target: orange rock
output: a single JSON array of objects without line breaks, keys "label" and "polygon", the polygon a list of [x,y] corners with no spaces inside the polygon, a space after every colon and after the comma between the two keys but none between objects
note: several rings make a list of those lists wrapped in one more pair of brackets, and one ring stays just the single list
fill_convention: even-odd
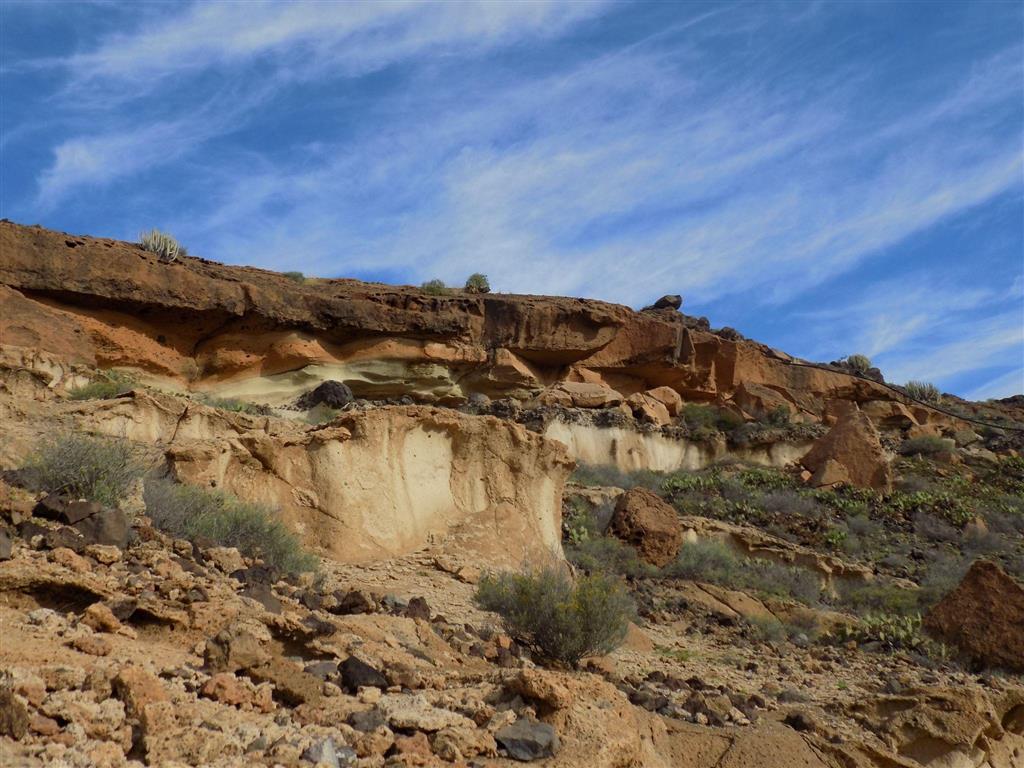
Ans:
[{"label": "orange rock", "polygon": [[878,433],[869,418],[856,408],[855,404],[850,404],[830,431],[816,442],[802,460],[803,466],[815,473],[812,484],[826,485],[835,482],[849,482],[855,485],[887,491],[891,486],[891,467],[880,442]]},{"label": "orange rock", "polygon": [[1002,667],[1020,672],[1024,670],[1024,587],[992,561],[976,560],[959,585],[939,602],[925,617],[924,625],[927,630],[946,642],[956,646],[975,659],[989,666]]},{"label": "orange rock", "polygon": [[615,536],[636,547],[641,558],[652,565],[662,567],[672,561],[678,553],[683,541],[682,527],[676,511],[652,491],[642,488],[635,488],[619,496],[612,518],[610,528]]}]

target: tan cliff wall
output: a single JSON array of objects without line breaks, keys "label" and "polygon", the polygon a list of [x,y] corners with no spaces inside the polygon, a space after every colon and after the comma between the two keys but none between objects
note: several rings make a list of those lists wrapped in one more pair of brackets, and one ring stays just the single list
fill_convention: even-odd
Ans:
[{"label": "tan cliff wall", "polygon": [[139,391],[109,400],[76,403],[55,401],[15,404],[5,394],[0,439],[4,446],[0,459],[4,469],[17,467],[42,436],[70,428],[125,438],[150,447],[177,479],[279,507],[284,521],[310,545],[339,562],[364,562],[407,554],[427,547],[450,553],[467,552],[494,564],[516,566],[526,561],[561,560],[561,502],[564,483],[573,465],[562,445],[507,421],[423,406],[388,407],[347,414],[332,423],[316,427],[280,419],[223,412],[182,398]]}]

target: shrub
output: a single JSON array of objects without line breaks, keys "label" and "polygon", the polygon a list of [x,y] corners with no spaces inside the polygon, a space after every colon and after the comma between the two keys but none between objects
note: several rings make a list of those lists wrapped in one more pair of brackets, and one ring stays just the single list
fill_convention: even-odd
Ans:
[{"label": "shrub", "polygon": [[274,509],[262,505],[245,502],[222,492],[161,480],[146,481],[144,492],[147,513],[155,526],[174,536],[190,540],[206,539],[220,546],[236,547],[245,556],[260,558],[268,565],[286,574],[315,570],[317,562],[316,557],[305,551],[297,538],[279,519]]},{"label": "shrub", "polygon": [[139,460],[133,446],[126,440],[93,436],[77,433],[66,433],[45,440],[30,458],[27,465],[29,484],[36,490],[51,493],[60,493],[114,507],[125,498],[135,483],[143,476],[145,469]]},{"label": "shrub", "polygon": [[70,390],[69,397],[74,400],[102,399],[116,396],[132,389],[137,383],[136,378],[130,374],[114,370],[101,371],[87,384]]},{"label": "shrub", "polygon": [[916,437],[907,439],[901,445],[899,449],[899,454],[908,456],[917,455],[936,455],[950,452],[954,449],[955,445],[952,441],[932,435],[923,435]]},{"label": "shrub", "polygon": [[467,292],[474,293],[489,293],[491,289],[486,275],[479,273],[474,273],[467,278],[464,288]]},{"label": "shrub", "polygon": [[655,575],[656,569],[641,560],[635,548],[611,536],[596,536],[579,540],[565,548],[566,558],[581,570],[587,573],[596,573],[615,574],[632,578]]},{"label": "shrub", "polygon": [[940,644],[930,640],[922,632],[922,619],[920,614],[906,615],[896,615],[882,614],[864,617],[855,627],[846,629],[846,637],[862,642],[878,642],[886,651],[913,651],[923,655],[941,658],[945,656],[945,648]]},{"label": "shrub", "polygon": [[764,594],[794,599],[810,605],[820,599],[820,584],[816,575],[797,567],[789,567],[761,559],[743,559],[725,545],[711,541],[700,541],[683,545],[676,560],[663,569],[666,576],[707,582],[733,588],[750,590]]},{"label": "shrub", "polygon": [[613,465],[594,465],[580,464],[572,474],[571,481],[581,485],[590,486],[606,486],[628,489],[635,487],[643,487],[653,490],[658,490],[664,480],[665,475],[651,470],[624,471]]},{"label": "shrub", "polygon": [[157,254],[162,262],[170,263],[187,256],[187,250],[171,235],[155,229],[140,234],[140,244],[145,250]]},{"label": "shrub", "polygon": [[481,579],[475,597],[477,604],[483,609],[498,613],[508,634],[537,654],[542,660],[575,666],[585,656],[609,653],[620,645],[626,635],[629,623],[634,615],[634,607],[621,583],[613,577],[595,573],[578,579],[575,584],[563,573],[554,569],[542,569],[535,572],[488,574]]},{"label": "shrub", "polygon": [[912,398],[929,403],[939,403],[942,398],[940,390],[934,385],[928,382],[916,381],[908,381],[902,388],[906,394]]},{"label": "shrub", "polygon": [[283,276],[297,283],[304,283],[306,279],[304,275],[301,271],[289,271],[283,273]]},{"label": "shrub", "polygon": [[421,284],[421,291],[429,295],[437,296],[446,295],[448,292],[448,288],[442,280],[438,279],[432,279]]},{"label": "shrub", "polygon": [[204,398],[203,403],[211,407],[230,412],[239,413],[244,413],[252,415],[270,415],[271,409],[267,406],[251,403],[234,398]]},{"label": "shrub", "polygon": [[824,511],[813,495],[788,489],[771,490],[762,496],[760,503],[762,507],[766,512],[774,514],[795,515],[806,518],[817,519],[823,516]]},{"label": "shrub", "polygon": [[328,406],[323,403],[319,403],[309,410],[306,416],[307,423],[314,425],[326,423],[333,421],[342,411]]},{"label": "shrub", "polygon": [[845,363],[846,367],[858,373],[865,374],[872,368],[872,361],[866,355],[860,354],[852,354],[845,358],[843,362]]},{"label": "shrub", "polygon": [[862,584],[840,584],[839,601],[842,606],[860,615],[876,614],[897,615],[906,615],[918,610],[918,595],[916,591],[873,582]]}]

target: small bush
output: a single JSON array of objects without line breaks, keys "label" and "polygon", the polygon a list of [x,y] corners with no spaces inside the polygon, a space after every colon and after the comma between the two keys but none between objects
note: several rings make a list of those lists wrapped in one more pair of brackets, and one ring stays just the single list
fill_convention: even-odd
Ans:
[{"label": "small bush", "polygon": [[844,359],[846,367],[858,373],[865,374],[872,368],[872,361],[866,355],[860,354],[853,354]]},{"label": "small bush", "polygon": [[172,236],[157,229],[140,234],[140,244],[145,250],[157,254],[161,261],[168,263],[173,262],[180,258],[184,258],[187,254],[187,250]]},{"label": "small bush", "polygon": [[137,380],[133,375],[115,370],[101,371],[88,384],[69,390],[69,397],[74,400],[102,399],[116,396],[129,391],[137,385]]},{"label": "small bush", "polygon": [[860,615],[880,614],[893,615],[908,615],[919,609],[918,596],[916,591],[879,583],[867,583],[863,584],[840,584],[839,599],[840,605]]},{"label": "small bush", "polygon": [[508,634],[533,651],[543,660],[575,666],[585,656],[609,653],[620,645],[627,633],[629,623],[634,615],[634,608],[624,588],[616,579],[600,574],[592,574],[578,579],[575,584],[562,572],[552,569],[542,569],[535,572],[488,574],[481,579],[474,599],[482,609],[498,613]]},{"label": "small bush", "polygon": [[155,526],[174,536],[190,540],[206,539],[220,546],[236,547],[245,556],[260,558],[268,565],[286,574],[315,570],[317,558],[303,549],[297,537],[286,528],[272,508],[243,501],[224,493],[162,480],[152,480],[145,483],[144,498],[148,515]]},{"label": "small bush", "polygon": [[846,630],[846,636],[861,642],[878,642],[886,651],[911,651],[927,656],[940,658],[946,655],[944,647],[932,641],[922,633],[922,619],[919,614],[907,615],[882,615],[865,616],[856,627]]},{"label": "small bush", "polygon": [[580,464],[572,474],[571,481],[584,486],[592,486],[615,487],[629,489],[636,487],[642,487],[657,491],[665,479],[665,474],[650,470],[624,471],[613,465],[594,465]]},{"label": "small bush", "polygon": [[663,572],[666,576],[706,582],[737,589],[749,590],[763,594],[792,599],[808,604],[819,602],[821,590],[818,578],[813,574],[799,567],[789,567],[766,560],[753,558],[747,559],[741,558],[725,545],[711,541],[699,541],[694,543],[684,544],[674,562],[665,567]]},{"label": "small bush", "polygon": [[907,439],[901,445],[899,449],[899,454],[908,456],[919,455],[931,456],[945,453],[949,453],[954,449],[955,445],[952,441],[932,435],[924,435]]},{"label": "small bush", "polygon": [[936,386],[928,382],[916,381],[909,381],[901,387],[909,397],[928,403],[937,403],[941,402],[942,394]]},{"label": "small bush", "polygon": [[68,433],[45,440],[30,458],[26,467],[30,485],[36,490],[51,493],[60,493],[114,507],[122,501],[145,472],[133,446],[126,440],[93,436],[77,433]]},{"label": "small bush", "polygon": [[283,273],[283,276],[294,282],[299,283],[304,283],[306,279],[304,275],[301,271],[289,271]]},{"label": "small bush", "polygon": [[632,578],[655,575],[656,569],[641,560],[635,548],[613,537],[607,536],[594,536],[580,540],[576,543],[565,547],[566,558],[581,570],[587,573],[596,573],[615,574]]},{"label": "small bush", "polygon": [[421,284],[421,291],[429,295],[438,296],[445,295],[448,293],[448,289],[445,283],[439,279],[432,279]]},{"label": "small bush", "polygon": [[323,403],[319,403],[307,412],[306,419],[307,423],[314,425],[326,423],[333,421],[342,411],[328,406]]},{"label": "small bush", "polygon": [[464,288],[467,292],[474,293],[489,293],[491,289],[486,275],[479,273],[474,273],[467,278]]},{"label": "small bush", "polygon": [[239,413],[244,413],[252,415],[269,415],[273,412],[269,407],[240,400],[236,398],[204,398],[203,403],[211,407],[230,412]]}]

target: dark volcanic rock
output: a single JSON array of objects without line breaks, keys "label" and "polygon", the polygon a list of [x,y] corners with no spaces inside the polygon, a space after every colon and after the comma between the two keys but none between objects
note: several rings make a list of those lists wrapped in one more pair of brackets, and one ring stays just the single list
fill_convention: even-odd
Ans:
[{"label": "dark volcanic rock", "polygon": [[354,656],[349,656],[340,666],[340,677],[343,689],[354,694],[360,687],[373,687],[384,689],[388,687],[387,680],[378,670]]},{"label": "dark volcanic rock", "polygon": [[531,719],[521,719],[497,731],[494,736],[498,744],[503,747],[511,758],[521,761],[532,761],[554,756],[561,746],[557,734],[551,725]]},{"label": "dark volcanic rock", "polygon": [[353,394],[349,387],[341,382],[331,380],[324,382],[311,391],[304,394],[296,400],[296,406],[304,410],[308,410],[320,404],[333,408],[341,408],[354,400]]}]

